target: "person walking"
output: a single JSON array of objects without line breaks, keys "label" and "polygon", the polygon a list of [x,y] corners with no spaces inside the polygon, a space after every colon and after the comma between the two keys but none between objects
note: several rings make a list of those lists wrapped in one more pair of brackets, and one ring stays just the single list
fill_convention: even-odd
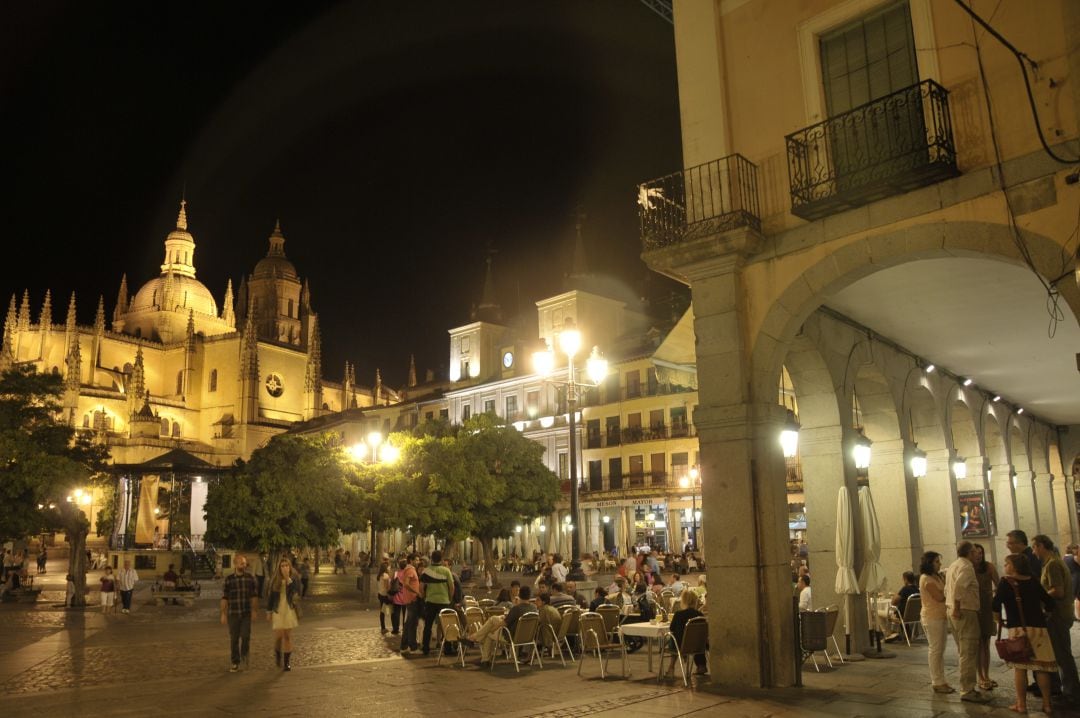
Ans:
[{"label": "person walking", "polygon": [[233,559],[234,572],[226,577],[223,583],[223,592],[220,604],[220,623],[228,626],[230,641],[230,672],[238,671],[241,660],[247,665],[249,661],[250,637],[252,620],[258,609],[259,598],[258,587],[255,577],[247,573],[248,562],[246,557],[238,554]]},{"label": "person walking", "polygon": [[1071,648],[1070,631],[1074,620],[1072,582],[1069,570],[1059,555],[1052,540],[1048,536],[1040,534],[1032,538],[1032,549],[1042,563],[1040,582],[1044,590],[1054,601],[1054,609],[1046,616],[1046,627],[1057,661],[1063,702],[1070,706],[1075,706],[1080,695],[1080,681]]},{"label": "person walking", "polygon": [[425,625],[423,631],[421,643],[421,649],[424,656],[429,656],[432,630],[436,622],[439,611],[451,607],[454,593],[455,580],[452,571],[442,563],[442,553],[437,550],[431,553],[431,564],[425,569],[420,577],[420,581],[423,585],[424,609],[424,615]]},{"label": "person walking", "polygon": [[116,580],[116,587],[120,594],[122,605],[121,613],[129,615],[131,606],[133,592],[139,579],[137,572],[131,566],[131,561],[128,559],[124,559],[123,566],[117,573]]},{"label": "person walking", "polygon": [[957,558],[950,565],[946,573],[945,594],[950,626],[958,649],[961,691],[961,701],[984,703],[991,700],[990,694],[976,690],[979,637],[978,611],[980,603],[977,580],[971,558],[973,544],[969,541],[960,541],[957,546]]},{"label": "person walking", "polygon": [[37,573],[40,575],[46,573],[47,559],[47,550],[43,544],[37,558]]},{"label": "person walking", "polygon": [[986,560],[984,547],[977,543],[973,544],[972,559],[978,585],[980,602],[978,614],[979,631],[978,663],[977,668],[979,689],[986,691],[997,687],[997,682],[991,679],[989,674],[990,660],[990,642],[997,632],[992,605],[994,594],[1000,579],[995,566]]},{"label": "person walking", "polygon": [[[1014,668],[1014,682],[1017,700],[1009,709],[1019,713],[1026,713],[1027,684],[1027,671],[1031,670],[1040,689],[1043,713],[1051,714],[1050,677],[1058,668],[1043,612],[1052,609],[1054,602],[1031,572],[1026,555],[1020,553],[1007,556],[1004,561],[1005,575],[999,583],[992,605],[997,617],[997,621],[1009,629],[1008,634],[1012,639],[1025,634],[1032,651],[1032,658],[1022,663],[1006,662],[1007,666]],[[1005,620],[1002,624],[1001,608],[1005,608]]]},{"label": "person walking", "polygon": [[384,560],[380,565],[377,576],[377,595],[379,606],[379,614],[381,634],[385,636],[388,632],[386,624],[387,615],[391,613],[394,605],[389,595],[389,586],[391,578],[390,570],[388,561]]},{"label": "person walking", "polygon": [[291,631],[300,624],[297,609],[302,589],[298,576],[294,575],[292,564],[288,558],[282,558],[270,583],[268,602],[267,618],[271,620],[275,638],[274,644],[276,664],[286,672],[291,671],[291,658],[293,647],[291,637]]},{"label": "person walking", "polygon": [[102,611],[103,614],[109,614],[114,612],[115,600],[115,589],[116,581],[110,566],[106,566],[104,573],[100,580],[100,587]]},{"label": "person walking", "polygon": [[392,634],[397,636],[399,625],[403,625],[399,650],[402,655],[408,655],[419,647],[416,638],[416,632],[419,620],[418,616],[420,585],[417,573],[413,564],[415,560],[415,554],[411,554],[406,558],[398,559],[398,569],[395,575],[400,585],[400,589],[392,598],[394,605],[394,612],[392,616]]}]

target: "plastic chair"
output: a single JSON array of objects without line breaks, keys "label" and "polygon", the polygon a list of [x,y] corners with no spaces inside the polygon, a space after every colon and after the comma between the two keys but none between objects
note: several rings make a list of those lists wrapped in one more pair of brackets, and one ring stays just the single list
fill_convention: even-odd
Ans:
[{"label": "plastic chair", "polygon": [[453,608],[441,609],[438,615],[438,624],[441,630],[442,637],[439,646],[439,654],[437,660],[437,665],[441,665],[441,659],[445,654],[445,647],[448,642],[455,643],[462,667],[465,668],[465,652],[462,640],[464,636],[458,614]]},{"label": "plastic chair", "polygon": [[623,677],[627,677],[627,654],[625,645],[621,639],[612,640],[607,630],[604,617],[596,612],[583,612],[579,617],[580,635],[582,646],[581,659],[579,663],[578,673],[579,677],[586,658],[590,652],[594,652],[600,664],[601,678],[605,678],[605,670],[606,662],[603,656],[613,650],[621,651],[622,657]]},{"label": "plastic chair", "polygon": [[672,657],[674,661],[678,661],[683,680],[684,686],[688,686],[689,664],[694,655],[701,654],[708,656],[708,624],[706,618],[699,616],[689,620],[685,626],[681,642],[677,644],[672,640],[670,634],[661,641],[660,670],[658,674],[658,683],[666,673],[663,668],[663,664],[665,652],[670,650],[674,653]]},{"label": "plastic chair", "polygon": [[512,658],[516,671],[520,673],[520,663],[518,657],[518,649],[527,646],[531,646],[532,650],[530,655],[529,666],[536,660],[543,669],[542,659],[536,642],[536,638],[539,631],[539,613],[528,613],[521,616],[518,620],[512,635],[509,629],[505,626],[499,629],[499,640],[491,660],[491,670],[493,670],[500,650],[504,650],[508,660]]}]

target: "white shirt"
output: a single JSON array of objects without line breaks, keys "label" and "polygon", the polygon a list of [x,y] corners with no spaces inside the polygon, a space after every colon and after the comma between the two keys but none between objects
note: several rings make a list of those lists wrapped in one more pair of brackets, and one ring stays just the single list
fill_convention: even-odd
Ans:
[{"label": "white shirt", "polygon": [[136,571],[132,568],[120,568],[116,574],[116,586],[119,591],[129,591],[134,590],[135,586],[139,579]]},{"label": "white shirt", "polygon": [[812,600],[811,587],[807,586],[800,592],[799,599],[799,611],[812,611]]},{"label": "white shirt", "polygon": [[568,571],[566,567],[561,563],[554,563],[551,568],[553,578],[555,582],[565,583]]},{"label": "white shirt", "polygon": [[680,595],[685,588],[686,584],[680,580],[671,584],[670,588],[676,596]]}]

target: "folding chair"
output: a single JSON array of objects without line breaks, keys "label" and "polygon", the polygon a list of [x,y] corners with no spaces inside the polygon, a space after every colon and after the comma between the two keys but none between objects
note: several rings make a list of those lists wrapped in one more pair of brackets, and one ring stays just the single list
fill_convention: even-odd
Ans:
[{"label": "folding chair", "polygon": [[552,658],[557,650],[563,667],[565,667],[565,659],[563,651],[564,644],[570,655],[571,661],[575,662],[574,656],[568,640],[568,636],[572,626],[578,622],[577,610],[569,610],[562,613],[560,623],[558,629],[548,624],[547,627],[552,639]]},{"label": "folding chair", "polygon": [[610,604],[604,604],[598,607],[597,612],[602,618],[605,626],[606,631],[611,638],[615,637],[619,625],[621,621],[621,611],[620,607]]},{"label": "folding chair", "polygon": [[832,663],[827,651],[827,635],[825,631],[827,620],[826,612],[808,611],[799,612],[800,628],[800,645],[803,662],[809,657],[813,660],[815,671],[820,672],[815,654],[819,651],[824,652],[826,661],[831,669]]},{"label": "folding chair", "polygon": [[473,596],[468,595],[464,595],[462,599],[462,604],[464,607],[475,606],[479,605],[476,598]]},{"label": "folding chair", "polygon": [[539,615],[535,613],[528,613],[521,616],[516,623],[513,636],[508,628],[504,626],[499,629],[499,640],[492,655],[491,664],[491,670],[493,671],[500,649],[504,651],[508,659],[512,658],[516,671],[520,673],[520,663],[518,657],[518,648],[526,646],[530,646],[532,650],[530,656],[529,664],[530,668],[535,659],[543,669],[542,661],[536,639],[539,629]]},{"label": "folding chair", "polygon": [[580,636],[582,644],[581,661],[579,662],[578,675],[581,676],[581,670],[589,653],[594,651],[600,664],[601,678],[605,678],[606,659],[602,656],[612,650],[622,651],[622,676],[627,677],[627,655],[625,645],[621,639],[621,634],[617,640],[612,640],[609,636],[604,618],[597,612],[582,612],[579,617]]},{"label": "folding chair", "polygon": [[672,672],[674,667],[674,661],[678,661],[685,686],[688,686],[689,664],[694,655],[701,654],[708,656],[708,626],[706,618],[699,616],[689,620],[684,630],[681,642],[676,644],[670,635],[664,638],[661,643],[660,664],[660,670],[658,674],[658,683],[666,674],[663,665],[665,652],[670,650],[673,654]]},{"label": "folding chair", "polygon": [[[835,637],[835,627],[838,619],[839,611],[839,606],[834,604],[818,610],[826,614],[825,634],[828,640],[831,641],[838,657],[841,663],[845,663],[843,656]],[[828,648],[826,647],[825,652],[828,657]]]},{"label": "folding chair", "polygon": [[493,606],[481,608],[484,618],[487,619],[493,616],[501,615],[505,615],[507,611],[504,607],[491,605]]},{"label": "folding chair", "polygon": [[921,596],[917,593],[908,597],[903,614],[901,618],[901,626],[908,644],[910,647],[910,640],[917,638],[918,633],[924,633],[921,622]]},{"label": "folding chair", "polygon": [[488,598],[478,600],[478,604],[480,608],[488,608],[493,606],[497,603],[494,599]]},{"label": "folding chair", "polygon": [[464,636],[458,614],[453,608],[441,609],[438,615],[438,624],[441,630],[442,637],[439,646],[439,654],[437,660],[437,665],[441,665],[441,659],[445,653],[445,647],[448,642],[455,643],[462,667],[465,667],[465,652],[462,640]]},{"label": "folding chair", "polygon": [[486,619],[484,611],[478,607],[471,606],[464,609],[465,619],[465,624],[466,632],[473,632],[483,625]]}]

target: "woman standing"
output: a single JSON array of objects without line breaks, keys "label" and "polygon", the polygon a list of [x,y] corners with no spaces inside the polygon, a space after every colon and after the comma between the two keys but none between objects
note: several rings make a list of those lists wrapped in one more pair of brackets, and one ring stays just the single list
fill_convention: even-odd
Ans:
[{"label": "woman standing", "polygon": [[945,680],[944,658],[947,630],[947,619],[945,601],[945,582],[941,572],[941,554],[931,551],[923,554],[920,561],[920,570],[919,591],[921,599],[921,612],[920,619],[928,638],[928,661],[934,692],[946,694],[956,692]]},{"label": "woman standing", "polygon": [[268,617],[272,622],[272,626],[275,636],[275,656],[277,665],[281,667],[283,657],[283,671],[291,671],[290,659],[292,651],[291,630],[299,624],[296,606],[300,598],[301,588],[299,580],[294,577],[292,565],[288,558],[283,557],[279,562],[279,569],[274,575],[270,585],[268,609]]},{"label": "woman standing", "polygon": [[1033,578],[1027,557],[1023,554],[1013,554],[1005,558],[1005,576],[999,583],[992,605],[998,621],[1002,622],[1001,609],[1005,608],[1005,625],[1009,630],[1008,634],[1011,638],[1026,634],[1034,656],[1024,663],[1005,663],[1014,669],[1014,679],[1017,701],[1010,709],[1017,712],[1026,712],[1027,670],[1033,671],[1042,696],[1043,712],[1051,714],[1051,673],[1056,673],[1058,669],[1043,613],[1052,609],[1054,602],[1041,585],[1038,578]]},{"label": "woman standing", "polygon": [[381,633],[384,637],[388,632],[386,625],[386,616],[392,612],[394,604],[390,599],[389,592],[389,586],[391,578],[388,560],[384,560],[380,566],[377,577],[377,593],[380,610],[380,623]]},{"label": "woman standing", "polygon": [[978,673],[978,685],[981,690],[990,690],[997,686],[997,682],[989,678],[990,652],[990,640],[996,633],[992,603],[999,576],[995,566],[986,560],[984,547],[976,543],[973,547],[971,559],[974,566],[979,589],[980,603],[978,614],[980,635],[977,667]]}]

